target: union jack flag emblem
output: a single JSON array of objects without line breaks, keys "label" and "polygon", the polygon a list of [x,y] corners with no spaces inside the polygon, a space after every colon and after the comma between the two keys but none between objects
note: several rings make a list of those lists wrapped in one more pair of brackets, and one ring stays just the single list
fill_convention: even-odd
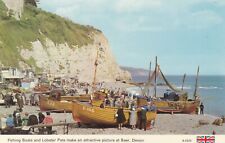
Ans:
[{"label": "union jack flag emblem", "polygon": [[215,136],[197,136],[197,143],[215,143]]}]

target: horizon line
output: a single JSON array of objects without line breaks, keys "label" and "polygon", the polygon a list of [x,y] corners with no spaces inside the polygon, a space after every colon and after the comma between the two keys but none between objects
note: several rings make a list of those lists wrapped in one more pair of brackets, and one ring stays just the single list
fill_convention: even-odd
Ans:
[{"label": "horizon line", "polygon": [[[145,70],[147,72],[149,72],[149,69],[144,68],[140,67],[134,67],[128,66],[118,65],[122,68],[132,68],[136,69]],[[225,76],[225,74],[199,74],[199,76]],[[182,76],[185,74],[168,74],[164,73],[165,75],[170,76]],[[196,76],[197,74],[190,73],[192,74],[185,73],[186,75],[191,76]],[[153,71],[155,70],[150,70]]]}]

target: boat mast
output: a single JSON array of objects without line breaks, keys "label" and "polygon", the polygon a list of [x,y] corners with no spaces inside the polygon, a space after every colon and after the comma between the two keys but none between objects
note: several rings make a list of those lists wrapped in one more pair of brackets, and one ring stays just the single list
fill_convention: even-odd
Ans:
[{"label": "boat mast", "polygon": [[197,93],[198,85],[199,71],[199,67],[198,65],[197,73],[195,87],[194,94],[194,98],[196,101],[197,97]]},{"label": "boat mast", "polygon": [[[148,84],[150,84],[151,80],[151,62],[150,60],[149,71]],[[149,96],[150,90],[148,86],[147,87],[148,89],[147,96]]]},{"label": "boat mast", "polygon": [[[96,58],[94,64],[94,76],[92,84],[92,88],[93,92],[92,90],[93,93],[91,95],[91,101],[92,101],[94,93],[96,90],[96,77],[97,71],[98,61],[99,51],[97,47],[97,51]],[[99,43],[99,47],[101,44],[102,43]]]},{"label": "boat mast", "polygon": [[154,84],[155,82],[154,87],[154,97],[156,97],[157,87],[157,65],[158,67],[157,61],[157,57],[156,55],[155,64],[155,75]]},{"label": "boat mast", "polygon": [[151,79],[151,62],[150,60],[149,71],[148,82],[152,81],[151,80],[150,77]]},{"label": "boat mast", "polygon": [[184,84],[186,76],[186,72],[183,77],[182,84],[182,89],[181,90],[183,91]]}]

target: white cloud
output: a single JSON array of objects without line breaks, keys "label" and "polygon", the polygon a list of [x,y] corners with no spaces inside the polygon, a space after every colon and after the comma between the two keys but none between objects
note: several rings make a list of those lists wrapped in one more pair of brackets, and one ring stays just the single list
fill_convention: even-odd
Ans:
[{"label": "white cloud", "polygon": [[109,11],[111,6],[111,5],[108,4],[109,0],[53,0],[49,1],[45,0],[41,0],[40,4],[40,8],[41,7],[52,12],[64,17],[68,18],[76,22],[87,25],[92,25],[98,27],[98,25],[92,23],[96,23],[98,22],[93,20],[98,19],[100,19],[105,20],[107,11]]},{"label": "white cloud", "polygon": [[40,0],[40,5],[46,5],[56,7],[65,7],[73,5],[78,1],[80,0]]},{"label": "white cloud", "polygon": [[52,1],[41,0],[41,6],[44,5],[46,5],[56,10],[53,11],[58,13],[56,14],[64,14],[62,15],[68,14],[72,15],[75,11],[75,14],[80,13],[97,13],[102,12],[106,10],[107,10],[107,4],[109,8],[111,6],[106,2],[109,0],[50,0]]},{"label": "white cloud", "polygon": [[205,3],[208,4],[215,4],[220,6],[225,5],[225,0],[172,0],[168,1],[164,0],[50,0],[52,1],[41,0],[41,5],[45,5],[47,7],[51,7],[55,13],[65,17],[70,18],[74,21],[89,24],[103,25],[107,20],[108,27],[115,26],[110,28],[113,28],[129,32],[144,31],[153,31],[172,30],[180,28],[199,29],[207,28],[221,23],[223,22],[223,19],[218,12],[208,10],[196,9],[194,12],[192,9],[193,6],[197,7]]}]

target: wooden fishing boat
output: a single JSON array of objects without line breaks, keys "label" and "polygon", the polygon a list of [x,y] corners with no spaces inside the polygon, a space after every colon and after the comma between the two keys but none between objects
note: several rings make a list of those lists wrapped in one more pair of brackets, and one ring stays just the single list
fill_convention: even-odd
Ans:
[{"label": "wooden fishing boat", "polygon": [[199,107],[200,101],[199,101],[195,100],[197,101],[153,101],[157,108],[157,112],[160,113],[179,113],[192,114],[196,114],[197,108]]},{"label": "wooden fishing boat", "polygon": [[48,96],[44,95],[40,95],[39,98],[39,107],[41,111],[45,111],[52,110],[62,112],[65,110],[67,112],[71,112],[72,110],[72,101],[75,100],[82,100],[86,101],[89,100],[89,97],[85,96],[84,97],[80,96],[61,96],[61,100],[57,100]]},{"label": "wooden fishing boat", "polygon": [[[160,67],[157,63],[157,56],[156,59],[156,63],[154,72],[151,75],[151,68],[150,69],[149,78],[147,83],[146,83],[143,91],[146,91],[150,86],[154,85],[154,93],[152,100],[152,101],[155,105],[157,108],[157,112],[160,113],[183,113],[190,114],[194,114],[198,113],[196,112],[200,104],[200,100],[198,94],[197,95],[198,83],[199,72],[199,68],[198,66],[197,73],[195,87],[194,96],[194,100],[190,99],[188,99],[188,94],[187,92],[183,90],[184,81],[185,81],[186,74],[184,74],[182,85],[182,89],[181,90],[176,87],[169,82],[163,73]],[[164,81],[166,86],[168,87],[170,91],[173,91],[170,94],[168,91],[164,95],[164,97],[161,96],[159,97],[156,92],[157,86],[157,76],[158,76]],[[148,104],[147,101],[147,99],[143,98],[145,99],[140,99],[140,101],[138,101],[139,106],[143,106]],[[152,82],[154,79],[154,84]],[[150,62],[150,67],[151,67],[151,63]],[[149,95],[149,93],[147,94],[144,95]]]},{"label": "wooden fishing boat", "polygon": [[[115,114],[118,108],[114,107],[109,107],[101,108],[98,106],[93,106],[90,104],[89,104],[86,102],[73,101],[72,113],[74,121],[80,122],[86,124],[96,125],[103,126],[113,126],[117,125],[116,121]],[[155,120],[157,114],[155,113],[157,112],[147,112],[147,122],[150,122],[151,120]],[[126,119],[125,124],[128,124],[129,122],[129,111],[131,111],[127,108],[124,108],[124,112],[125,116]]]},{"label": "wooden fishing boat", "polygon": [[[41,111],[53,110],[58,111],[56,110],[61,111],[72,112],[72,101],[75,100],[81,101],[84,102],[88,102],[90,100],[91,94],[87,94],[76,96],[62,96],[61,95],[60,100],[56,100],[58,99],[52,97],[49,95],[44,95],[40,94],[39,97],[39,107]],[[99,103],[98,98],[102,98],[100,97],[105,96],[105,93],[99,92],[95,92],[94,95],[93,94],[95,100],[92,102],[96,104]]]},{"label": "wooden fishing boat", "polygon": [[[196,114],[199,106],[200,104],[200,100],[198,95],[197,97],[198,80],[199,72],[199,68],[198,66],[197,73],[196,82],[194,94],[194,100],[192,100],[188,99],[188,93],[182,90],[179,90],[172,86],[167,80],[162,72],[160,68],[159,69],[159,73],[160,71],[161,75],[170,89],[172,89],[173,90],[175,95],[173,99],[173,101],[165,101],[157,100],[153,101],[158,109],[156,110],[160,113],[181,113],[192,114]],[[166,99],[167,95],[168,97],[169,95],[168,93],[166,96],[164,95],[165,96],[161,99]],[[184,77],[182,86],[183,88],[184,80],[186,75],[184,75]]]},{"label": "wooden fishing boat", "polygon": [[[200,100],[187,100],[171,101],[164,101],[159,99],[155,99],[151,102],[153,102],[157,109],[157,113],[180,113],[191,114],[195,114],[198,112],[196,112],[200,104]],[[146,98],[138,98],[137,103],[137,104],[139,107],[148,105],[148,102]]]}]

